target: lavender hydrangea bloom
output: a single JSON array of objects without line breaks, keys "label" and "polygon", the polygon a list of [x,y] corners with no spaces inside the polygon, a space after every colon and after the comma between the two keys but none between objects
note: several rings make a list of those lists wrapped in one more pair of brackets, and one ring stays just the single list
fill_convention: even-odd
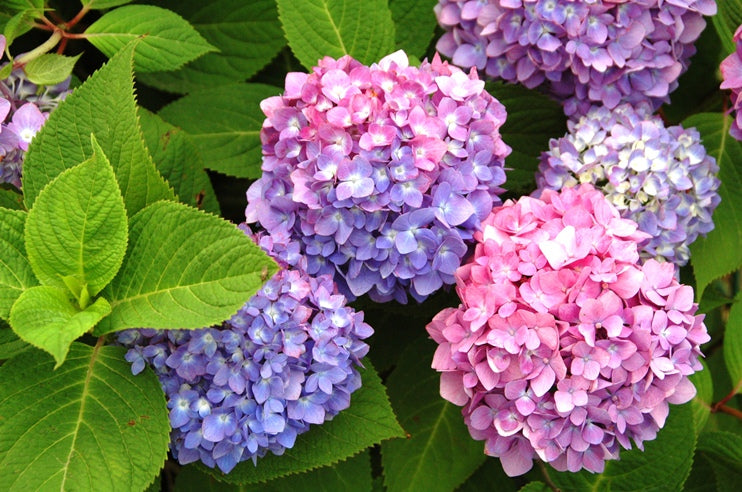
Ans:
[{"label": "lavender hydrangea bloom", "polygon": [[606,0],[583,1],[565,0],[439,0],[435,10],[439,23],[446,31],[437,44],[437,49],[462,67],[476,67],[493,77],[523,84],[530,88],[539,86],[564,101],[566,115],[583,115],[592,104],[599,103],[612,109],[622,102],[636,103],[646,101],[656,106],[668,100],[668,94],[676,88],[678,76],[687,69],[690,57],[695,53],[694,42],[705,27],[704,17],[716,14],[715,0],[687,0],[675,1],[653,0],[624,1]]},{"label": "lavender hydrangea bloom", "polygon": [[742,100],[739,93],[742,92],[742,26],[738,26],[733,38],[736,48],[735,52],[731,54],[722,61],[720,67],[723,81],[720,88],[731,90],[731,95],[732,109],[735,114],[735,119],[730,129],[730,133],[736,140],[742,140],[742,111],[739,110],[742,106]]},{"label": "lavender hydrangea bloom", "polygon": [[346,298],[338,293],[330,275],[309,276],[301,267],[280,270],[229,320],[219,327],[194,330],[130,330],[119,333],[119,343],[129,347],[126,358],[132,365],[132,372],[138,373],[148,364],[156,371],[167,398],[171,425],[171,451],[181,464],[198,461],[227,473],[239,462],[251,459],[255,463],[269,451],[277,455],[292,447],[297,436],[310,429],[310,424],[322,424],[349,406],[352,393],[362,385],[357,368],[369,349],[363,340],[374,332],[363,320],[363,313],[346,306]]},{"label": "lavender hydrangea bloom", "polygon": [[[6,79],[0,81],[0,183],[9,183],[20,188],[22,167],[24,156],[30,142],[46,121],[49,114],[68,93],[69,80],[53,86],[40,87],[30,82],[26,77],[22,69],[14,69]],[[0,34],[0,54],[5,48],[5,37]]]},{"label": "lavender hydrangea bloom", "polygon": [[474,72],[468,75],[436,58],[417,67],[409,66],[407,57],[401,50],[368,67],[349,57],[321,60],[311,74],[288,73],[284,95],[267,99],[260,104],[266,116],[261,135],[263,146],[263,176],[248,189],[247,223],[258,223],[279,243],[296,242],[306,259],[309,274],[332,274],[341,290],[349,299],[368,293],[376,302],[394,299],[406,303],[408,294],[420,301],[443,285],[454,283],[453,273],[466,252],[473,233],[499,199],[505,179],[503,160],[510,151],[498,132],[506,117],[505,108],[486,91]]},{"label": "lavender hydrangea bloom", "polygon": [[694,128],[684,129],[679,125],[666,128],[660,117],[651,115],[647,107],[636,109],[626,103],[612,110],[604,107],[594,107],[578,121],[568,121],[568,132],[564,137],[550,140],[550,150],[542,154],[536,181],[540,189],[558,189],[588,182],[598,187],[625,218],[631,218],[639,224],[640,229],[650,235],[651,239],[642,245],[642,257],[668,261],[680,266],[685,265],[689,259],[689,246],[699,235],[704,235],[713,229],[712,213],[721,200],[717,192],[721,182],[717,179],[718,167],[714,158],[707,154],[701,142],[699,133]]}]

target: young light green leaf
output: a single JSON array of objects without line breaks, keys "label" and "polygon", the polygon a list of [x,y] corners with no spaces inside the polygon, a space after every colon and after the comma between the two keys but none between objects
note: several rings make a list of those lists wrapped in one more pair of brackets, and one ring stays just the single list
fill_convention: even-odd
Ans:
[{"label": "young light green leaf", "polygon": [[190,135],[204,159],[207,168],[232,176],[255,178],[260,175],[261,157],[260,131],[265,117],[260,108],[260,100],[281,94],[281,89],[263,84],[232,84],[219,87],[219,91],[207,90],[196,91],[179,99],[162,109],[159,114],[166,121],[183,129]]},{"label": "young light green leaf", "polygon": [[112,310],[109,304],[104,298],[98,298],[93,304],[82,310],[74,304],[73,298],[67,290],[51,286],[36,286],[24,291],[16,301],[10,312],[10,324],[16,334],[23,340],[52,354],[56,361],[55,369],[62,365],[72,342],[87,332]]},{"label": "young light green leaf", "polygon": [[727,369],[732,382],[733,391],[736,393],[742,392],[742,303],[736,302],[732,307],[729,314],[724,335],[723,354]]},{"label": "young light green leaf", "polygon": [[91,133],[95,133],[97,140],[113,167],[129,216],[133,215],[148,204],[160,200],[174,198],[173,192],[157,171],[144,145],[137,120],[136,103],[133,90],[132,59],[135,42],[123,49],[72,93],[53,111],[42,128],[33,139],[24,160],[23,187],[26,206],[30,209],[42,188],[64,170],[75,166],[92,156]]},{"label": "young light green leaf", "polygon": [[729,128],[732,120],[730,116],[722,113],[701,113],[684,120],[682,124],[685,128],[696,127],[709,154],[715,158],[720,168],[719,175],[721,182],[719,190],[721,201],[713,216],[715,227],[706,237],[700,237],[690,246],[692,262],[696,279],[696,297],[700,300],[706,287],[713,280],[739,268],[742,264],[742,250],[738,246],[742,241],[742,195],[738,191],[742,185],[742,175],[736,163],[742,161],[742,143],[729,136]]},{"label": "young light green leaf", "polygon": [[131,3],[132,0],[83,0],[83,6],[89,9],[94,10],[106,9],[126,4]]},{"label": "young light green leaf", "polygon": [[505,161],[509,191],[527,194],[535,188],[534,176],[537,169],[541,152],[548,151],[549,139],[561,137],[566,131],[566,118],[560,105],[544,95],[517,85],[500,83],[494,83],[487,86],[488,91],[504,105],[507,111],[507,118],[500,132],[505,143],[511,147],[512,151]]},{"label": "young light green leaf", "polygon": [[0,319],[9,320],[10,308],[23,291],[38,284],[28,259],[24,239],[24,230],[27,216],[25,212],[0,208]]},{"label": "young light green leaf", "polygon": [[29,213],[25,229],[25,238],[29,261],[36,275],[42,284],[66,288],[65,277],[75,277],[80,286],[86,285],[90,295],[94,296],[114,278],[126,252],[128,224],[123,200],[112,167],[94,137],[91,142],[95,153],[90,159],[63,172],[42,190]]},{"label": "young light green leaf", "polygon": [[42,85],[53,85],[61,82],[68,78],[71,74],[75,64],[81,55],[78,55],[73,57],[56,54],[45,54],[31,60],[24,66],[24,70],[29,80],[35,84]]},{"label": "young light green leaf", "polygon": [[275,0],[217,0],[206,3],[201,0],[166,0],[158,5],[170,9],[186,18],[201,35],[220,51],[208,53],[187,64],[177,71],[145,73],[138,76],[138,81],[166,91],[184,93],[247,80],[270,62],[286,43],[279,21]]},{"label": "young light green leaf", "polygon": [[5,363],[0,369],[0,467],[0,490],[11,491],[52,490],[102,491],[142,491],[155,477],[166,458],[170,428],[165,400],[157,378],[150,370],[133,377],[128,361],[124,360],[125,348],[113,346],[89,346],[74,342],[64,365],[54,372],[51,360],[42,352],[29,350]]},{"label": "young light green leaf", "polygon": [[672,406],[664,428],[659,431],[656,440],[644,443],[644,451],[635,448],[631,450],[621,449],[620,460],[607,461],[604,472],[600,474],[591,473],[584,470],[577,473],[565,472],[555,472],[550,467],[548,473],[555,486],[564,491],[626,491],[659,492],[681,490],[691,468],[696,444],[696,434],[693,430],[693,417],[690,405]]},{"label": "young light green leaf", "polygon": [[384,482],[389,492],[412,490],[441,491],[452,490],[465,481],[485,461],[484,444],[472,439],[464,423],[460,408],[441,398],[439,391],[440,374],[429,366],[436,345],[429,340],[421,338],[409,345],[399,358],[399,363],[388,379],[387,386],[391,400],[402,426],[408,434],[408,438],[403,440],[391,440],[382,443],[381,447]]},{"label": "young light green leaf", "polygon": [[3,30],[3,34],[6,39],[6,45],[10,46],[15,39],[30,31],[33,27],[33,21],[37,16],[37,12],[32,10],[23,10],[12,16],[6,23]]},{"label": "young light green leaf", "polygon": [[395,32],[396,48],[405,50],[408,55],[412,55],[422,58],[426,51],[433,37],[437,24],[436,17],[433,13],[433,9],[438,2],[434,0],[389,0],[389,5],[394,23],[396,27]]},{"label": "young light green leaf", "polygon": [[159,171],[169,182],[182,202],[200,209],[217,214],[220,213],[219,205],[209,177],[204,168],[205,164],[200,152],[187,134],[181,129],[171,125],[157,115],[139,107],[140,121],[145,142]]},{"label": "young light green leaf", "polygon": [[742,0],[724,0],[717,2],[717,15],[713,16],[712,19],[714,26],[717,31],[727,54],[733,53],[736,48],[733,39],[734,32],[742,22]]},{"label": "young light green leaf", "polygon": [[203,38],[184,18],[169,10],[151,5],[128,5],[107,12],[85,30],[87,40],[109,57],[113,55],[134,39],[141,38],[134,55],[134,67],[139,72],[165,71],[174,70],[208,52],[216,49]]},{"label": "young light green leaf", "polygon": [[0,320],[0,361],[9,359],[32,347],[17,336],[10,327],[4,321]]},{"label": "young light green leaf", "polygon": [[139,327],[163,329],[197,329],[221,322],[236,312],[277,269],[277,265],[243,232],[227,221],[180,203],[161,201],[147,207],[130,220],[129,247],[119,274],[102,294],[110,300],[113,312],[96,328],[96,334],[103,334],[113,331]]},{"label": "young light green leaf", "polygon": [[310,69],[317,64],[318,60],[326,56],[337,58],[347,54],[365,64],[372,64],[395,49],[395,29],[391,13],[386,0],[365,0],[361,8],[355,0],[277,0],[280,20],[291,48],[297,58],[306,68]]},{"label": "young light green leaf", "polygon": [[202,467],[202,469],[219,480],[234,484],[255,484],[333,464],[352,456],[365,449],[384,440],[396,437],[404,437],[404,432],[396,419],[379,376],[368,361],[364,359],[363,363],[367,368],[361,371],[362,387],[352,394],[350,407],[342,411],[330,421],[324,423],[297,437],[294,447],[286,450],[282,456],[270,454],[260,459],[257,467],[250,462],[239,463],[229,474],[223,474],[217,470]]},{"label": "young light green leaf", "polygon": [[371,467],[370,456],[368,452],[364,452],[337,464],[318,468],[314,470],[278,478],[264,483],[254,484],[230,484],[218,481],[215,477],[203,472],[200,468],[188,466],[182,468],[176,479],[176,492],[281,492],[293,490],[332,492],[338,491],[371,492]]}]

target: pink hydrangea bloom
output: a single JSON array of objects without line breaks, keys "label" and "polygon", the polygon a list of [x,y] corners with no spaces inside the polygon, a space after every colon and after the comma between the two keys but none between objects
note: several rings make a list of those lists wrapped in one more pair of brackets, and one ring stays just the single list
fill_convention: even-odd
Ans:
[{"label": "pink hydrangea bloom", "polygon": [[287,74],[284,94],[264,100],[260,105],[266,117],[261,133],[263,155],[262,176],[247,190],[246,222],[258,222],[276,241],[295,240],[306,258],[309,274],[332,274],[343,293],[351,299],[367,293],[376,301],[395,299],[405,303],[409,294],[420,301],[446,284],[454,284],[454,274],[482,221],[498,203],[505,177],[504,158],[510,151],[498,132],[506,117],[505,107],[486,92],[474,69],[468,74],[441,61],[438,56],[418,67],[410,66],[406,55],[400,50],[367,67],[348,56],[339,59],[323,58],[310,74],[294,73]]},{"label": "pink hydrangea bloom", "polygon": [[733,38],[736,45],[736,50],[722,61],[720,67],[723,81],[720,88],[731,90],[731,100],[735,114],[735,119],[730,129],[730,134],[738,140],[742,140],[742,112],[739,110],[742,105],[742,100],[739,96],[742,91],[742,26],[738,26]]},{"label": "pink hydrangea bloom", "polygon": [[525,196],[495,209],[475,236],[477,242],[473,259],[456,271],[457,291],[463,303],[457,308],[445,308],[426,328],[439,345],[431,365],[442,373],[440,392],[444,398],[460,406],[472,438],[485,441],[485,453],[499,457],[508,476],[526,473],[539,458],[559,470],[602,472],[606,460],[619,458],[619,451],[655,438],[669,413],[668,403],[687,403],[696,393],[687,376],[700,369],[700,345],[710,339],[693,299],[693,289],[676,281],[674,265],[651,259],[640,265],[637,246],[649,236],[638,230],[636,222],[621,218],[616,208],[589,183],[560,191],[545,190],[540,199]]}]

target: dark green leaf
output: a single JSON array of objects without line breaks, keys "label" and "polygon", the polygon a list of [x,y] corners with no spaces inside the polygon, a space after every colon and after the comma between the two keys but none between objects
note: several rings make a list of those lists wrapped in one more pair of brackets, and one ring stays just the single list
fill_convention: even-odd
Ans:
[{"label": "dark green leaf", "polygon": [[388,378],[388,387],[390,398],[402,425],[409,437],[405,440],[394,440],[382,443],[382,463],[384,470],[385,484],[389,492],[410,490],[431,491],[448,491],[463,483],[485,460],[484,444],[471,438],[465,425],[460,408],[443,399],[439,393],[440,374],[430,367],[436,344],[427,339],[417,339],[400,356],[398,365]]},{"label": "dark green leaf", "polygon": [[19,338],[4,321],[0,321],[0,361],[12,358],[13,357],[30,348],[31,346]]},{"label": "dark green leaf", "polygon": [[712,431],[704,432],[699,435],[697,449],[704,452],[713,457],[714,460],[720,460],[731,466],[742,467],[742,436],[730,432]]},{"label": "dark green leaf", "polygon": [[725,330],[723,350],[724,358],[728,372],[732,382],[733,392],[738,393],[742,391],[742,303],[738,302],[731,307]]},{"label": "dark green leaf", "polygon": [[23,195],[17,191],[13,189],[0,189],[0,207],[9,209],[18,210],[24,210],[23,201]]},{"label": "dark green leaf", "polygon": [[726,53],[733,53],[735,50],[735,45],[733,39],[733,35],[738,26],[742,23],[742,0],[722,0],[717,2],[717,15],[712,17],[714,26],[719,35]]},{"label": "dark green leaf", "polygon": [[708,420],[713,399],[713,381],[711,376],[711,372],[702,360],[701,362],[704,366],[704,369],[689,376],[689,380],[693,383],[696,389],[697,393],[691,404],[693,411],[696,432],[700,432],[703,428]]},{"label": "dark green leaf", "polygon": [[164,461],[168,447],[170,426],[164,397],[157,378],[150,370],[133,377],[128,361],[124,360],[125,348],[111,346],[95,347],[74,343],[66,362],[57,370],[53,371],[53,362],[42,352],[30,349],[0,366],[0,465],[0,490],[12,491],[61,490],[92,491],[141,491],[153,481]]},{"label": "dark green leaf", "polygon": [[504,472],[498,459],[490,457],[455,491],[458,492],[489,492],[496,490],[499,492],[516,492],[519,488],[515,479],[508,477]]},{"label": "dark green leaf", "polygon": [[395,32],[396,48],[405,50],[407,54],[422,58],[431,42],[437,23],[433,10],[434,6],[438,3],[437,0],[389,0],[389,5],[396,28]]},{"label": "dark green leaf", "polygon": [[39,284],[28,260],[24,238],[24,232],[27,215],[25,212],[0,208],[0,319],[7,320],[9,316],[11,306],[25,289]]}]

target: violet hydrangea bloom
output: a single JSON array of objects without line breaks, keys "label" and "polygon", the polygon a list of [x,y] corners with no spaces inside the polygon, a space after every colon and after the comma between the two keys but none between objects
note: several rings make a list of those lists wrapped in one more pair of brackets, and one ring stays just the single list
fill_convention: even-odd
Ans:
[{"label": "violet hydrangea bloom", "polygon": [[648,260],[640,265],[637,244],[647,237],[632,220],[623,219],[603,195],[589,184],[560,191],[545,190],[541,198],[525,197],[496,208],[484,222],[472,260],[457,270],[457,291],[462,302],[458,308],[445,308],[426,328],[439,345],[431,365],[441,373],[441,396],[459,406],[473,438],[485,441],[485,453],[499,457],[508,476],[526,473],[539,458],[559,470],[602,472],[606,460],[618,459],[620,448],[643,447],[643,442],[654,439],[669,413],[668,405],[688,402],[696,393],[687,376],[701,369],[699,346],[710,339],[693,299],[693,289],[675,280],[673,264]]},{"label": "violet hydrangea bloom", "polygon": [[376,302],[394,299],[406,303],[408,293],[420,301],[453,279],[453,274],[467,250],[467,243],[499,198],[505,178],[503,160],[510,151],[498,132],[506,117],[505,107],[484,90],[484,84],[473,71],[468,75],[436,58],[417,67],[409,66],[405,52],[399,51],[368,67],[346,55],[338,60],[323,58],[310,74],[288,73],[284,95],[265,99],[260,105],[267,117],[260,135],[263,145],[262,177],[247,190],[246,222],[257,222],[278,241],[293,239],[299,242],[303,254],[307,257],[309,274],[333,274],[342,292],[350,298],[368,293]]},{"label": "violet hydrangea bloom", "polygon": [[736,140],[742,140],[742,111],[739,110],[742,105],[742,99],[740,99],[740,92],[742,92],[742,26],[738,26],[733,38],[736,46],[736,50],[722,61],[720,67],[723,81],[720,88],[731,90],[731,95],[732,109],[735,114],[735,118],[729,132]]},{"label": "violet hydrangea bloom", "polygon": [[565,101],[565,111],[568,116],[584,114],[591,104],[598,103],[613,108],[623,101],[633,103],[648,101],[656,106],[668,100],[668,94],[677,87],[677,79],[688,67],[689,59],[696,52],[693,44],[705,27],[704,17],[716,14],[715,0],[636,0],[632,1],[602,0],[585,1],[567,0],[439,0],[435,10],[439,24],[447,31],[437,43],[437,50],[451,58],[456,65],[484,70],[489,76],[523,84],[530,88],[540,86],[549,93]]},{"label": "violet hydrangea bloom", "polygon": [[[52,86],[40,87],[32,83],[27,79],[23,70],[19,68],[14,70],[6,79],[0,81],[0,183],[10,183],[19,188],[21,184],[22,165],[29,143],[44,124],[49,114],[68,93],[69,79],[63,83]],[[0,54],[5,48],[5,37],[0,34]]]},{"label": "violet hydrangea bloom", "polygon": [[[231,319],[221,326],[194,330],[126,330],[119,335],[119,342],[130,348],[126,356],[135,374],[143,370],[146,364],[152,366],[158,376],[167,399],[171,426],[171,451],[181,464],[199,461],[210,467],[218,466],[226,474],[239,462],[251,459],[254,463],[268,452],[279,455],[293,446],[297,435],[309,430],[311,424],[322,424],[349,406],[352,393],[362,385],[358,367],[369,346],[361,340],[372,335],[372,329],[363,320],[363,314],[346,305],[346,298],[337,292],[330,275],[310,276],[300,267],[279,270]],[[270,241],[261,241],[261,247],[270,246]]]},{"label": "violet hydrangea bloom", "polygon": [[558,189],[587,182],[599,187],[624,218],[630,218],[638,223],[640,230],[649,234],[651,239],[640,247],[642,257],[672,262],[681,267],[689,261],[689,246],[699,235],[704,235],[713,229],[712,213],[720,201],[718,167],[714,158],[707,154],[696,129],[677,126],[665,127],[660,117],[651,115],[648,107],[636,109],[628,104],[623,104],[612,110],[604,107],[594,107],[578,121],[568,121],[568,133],[562,138],[550,140],[550,150],[542,154],[536,181],[540,188]]}]

